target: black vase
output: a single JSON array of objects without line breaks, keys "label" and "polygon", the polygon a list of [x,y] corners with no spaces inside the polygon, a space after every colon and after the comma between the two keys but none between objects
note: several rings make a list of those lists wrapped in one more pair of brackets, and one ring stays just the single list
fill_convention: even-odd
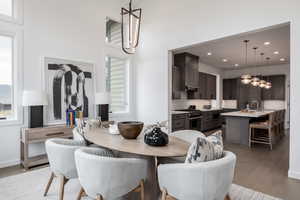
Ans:
[{"label": "black vase", "polygon": [[164,146],[168,144],[169,143],[169,139],[167,134],[162,131],[161,128],[157,127],[154,127],[152,130],[146,133],[145,132],[144,138],[144,142],[149,145],[152,146]]}]

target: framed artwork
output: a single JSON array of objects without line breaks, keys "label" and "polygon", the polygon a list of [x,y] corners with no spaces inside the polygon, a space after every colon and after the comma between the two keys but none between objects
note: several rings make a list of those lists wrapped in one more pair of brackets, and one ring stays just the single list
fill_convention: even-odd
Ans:
[{"label": "framed artwork", "polygon": [[45,115],[45,119],[47,119],[47,124],[58,124],[66,122],[66,111],[71,109],[72,110],[82,111],[84,118],[95,117],[94,93],[95,95],[94,78],[94,65],[90,63],[81,62],[62,59],[46,57],[44,59],[44,69],[45,89],[49,97],[49,103],[46,109]]}]

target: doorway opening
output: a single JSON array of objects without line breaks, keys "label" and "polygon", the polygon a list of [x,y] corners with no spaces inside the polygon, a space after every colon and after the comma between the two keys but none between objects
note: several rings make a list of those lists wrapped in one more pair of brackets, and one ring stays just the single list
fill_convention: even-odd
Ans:
[{"label": "doorway opening", "polygon": [[[275,188],[279,188],[288,181],[289,158],[289,134],[290,112],[290,23],[285,23],[228,37],[174,49],[169,52],[169,118],[172,131],[191,129],[199,131],[208,136],[218,130],[222,130],[225,149],[234,152],[237,156],[237,164],[234,182],[275,196],[284,197],[283,191]],[[249,81],[243,81],[243,75],[249,75]],[[274,186],[274,179],[278,180],[278,184]],[[266,88],[267,82],[271,86]]]}]

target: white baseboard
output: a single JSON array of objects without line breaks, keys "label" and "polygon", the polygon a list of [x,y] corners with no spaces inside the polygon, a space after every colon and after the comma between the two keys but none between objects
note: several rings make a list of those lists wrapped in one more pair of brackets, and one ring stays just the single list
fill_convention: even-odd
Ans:
[{"label": "white baseboard", "polygon": [[13,166],[20,164],[20,160],[18,158],[17,160],[13,160],[5,161],[0,162],[0,168],[3,168]]},{"label": "white baseboard", "polygon": [[294,171],[289,170],[288,173],[288,177],[291,178],[300,180],[300,172]]}]

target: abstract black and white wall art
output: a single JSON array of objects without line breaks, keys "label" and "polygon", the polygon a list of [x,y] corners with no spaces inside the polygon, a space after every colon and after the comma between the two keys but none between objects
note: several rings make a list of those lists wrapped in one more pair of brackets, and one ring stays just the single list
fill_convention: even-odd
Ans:
[{"label": "abstract black and white wall art", "polygon": [[47,108],[47,118],[49,124],[54,123],[58,123],[65,122],[66,118],[66,110],[70,109],[84,112],[83,113],[83,117],[87,118],[89,117],[93,117],[95,113],[94,104],[94,64],[80,62],[61,59],[51,58],[46,57],[44,62],[45,64],[45,88],[49,96],[49,104]]}]

